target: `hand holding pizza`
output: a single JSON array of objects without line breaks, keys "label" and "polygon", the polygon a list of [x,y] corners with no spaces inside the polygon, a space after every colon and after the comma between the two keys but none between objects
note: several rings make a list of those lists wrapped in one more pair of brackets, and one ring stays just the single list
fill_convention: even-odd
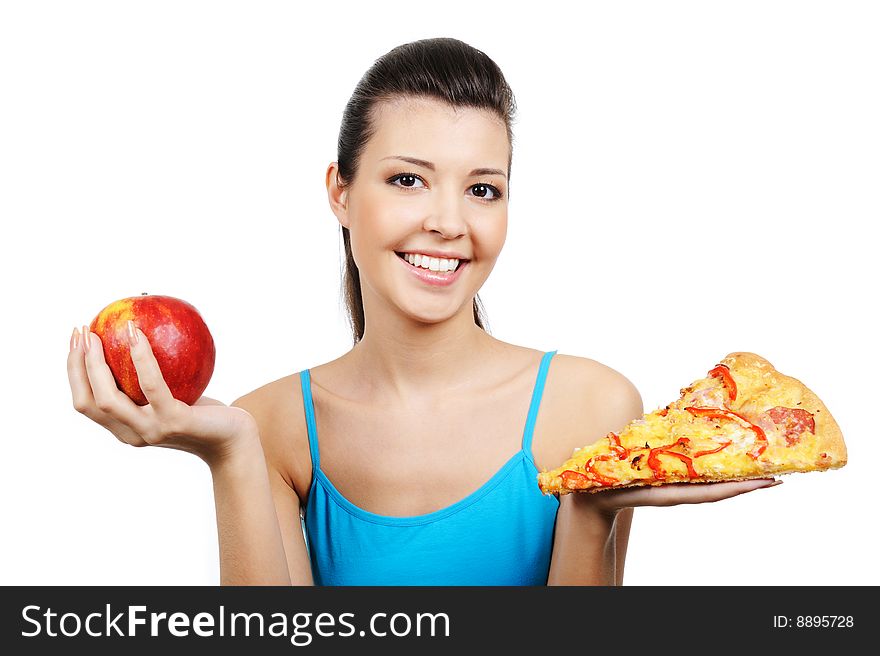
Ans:
[{"label": "hand holding pizza", "polygon": [[769,478],[738,481],[716,482],[697,485],[686,483],[675,483],[658,486],[641,486],[607,490],[600,494],[582,495],[595,504],[597,509],[604,512],[614,512],[628,507],[649,506],[671,506],[683,504],[695,504],[719,501],[755,490],[780,485],[782,481]]}]

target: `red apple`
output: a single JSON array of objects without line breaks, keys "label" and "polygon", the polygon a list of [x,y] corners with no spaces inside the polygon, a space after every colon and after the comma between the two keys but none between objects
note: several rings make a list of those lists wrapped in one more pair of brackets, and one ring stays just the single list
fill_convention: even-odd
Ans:
[{"label": "red apple", "polygon": [[199,312],[190,304],[174,297],[144,294],[119,300],[105,307],[91,323],[90,329],[102,339],[105,359],[119,388],[137,404],[142,406],[149,404],[139,385],[136,370],[130,356],[127,327],[127,321],[131,320],[146,336],[173,397],[191,405],[202,395],[212,375],[215,361],[215,348],[213,338]]}]

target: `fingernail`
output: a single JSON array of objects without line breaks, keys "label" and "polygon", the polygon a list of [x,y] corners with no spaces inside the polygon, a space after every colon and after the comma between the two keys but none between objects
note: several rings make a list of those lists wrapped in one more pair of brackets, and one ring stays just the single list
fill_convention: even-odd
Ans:
[{"label": "fingernail", "polygon": [[773,487],[781,484],[784,482],[781,480],[776,480],[764,486],[766,488]]},{"label": "fingernail", "polygon": [[77,349],[79,340],[79,336],[78,331],[76,327],[74,327],[71,337],[70,342],[70,351]]},{"label": "fingernail", "polygon": [[131,347],[134,347],[138,342],[138,338],[133,321],[128,319],[127,323],[128,335],[129,342]]},{"label": "fingernail", "polygon": [[83,325],[83,349],[85,353],[88,353],[90,349],[90,332],[87,326]]}]

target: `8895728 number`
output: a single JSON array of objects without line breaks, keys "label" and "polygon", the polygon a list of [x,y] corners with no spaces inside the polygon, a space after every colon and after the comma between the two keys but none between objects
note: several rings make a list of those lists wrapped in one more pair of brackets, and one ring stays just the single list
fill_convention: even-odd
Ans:
[{"label": "8895728 number", "polygon": [[846,628],[853,627],[854,623],[854,616],[834,615],[797,616],[795,622],[795,626],[799,628]]}]

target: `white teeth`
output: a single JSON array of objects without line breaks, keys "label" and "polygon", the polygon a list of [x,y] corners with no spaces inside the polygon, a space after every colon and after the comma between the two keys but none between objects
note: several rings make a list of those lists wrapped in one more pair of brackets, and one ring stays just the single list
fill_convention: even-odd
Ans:
[{"label": "white teeth", "polygon": [[458,267],[459,261],[458,259],[435,258],[419,254],[403,254],[406,261],[415,266],[434,271],[453,271]]}]

